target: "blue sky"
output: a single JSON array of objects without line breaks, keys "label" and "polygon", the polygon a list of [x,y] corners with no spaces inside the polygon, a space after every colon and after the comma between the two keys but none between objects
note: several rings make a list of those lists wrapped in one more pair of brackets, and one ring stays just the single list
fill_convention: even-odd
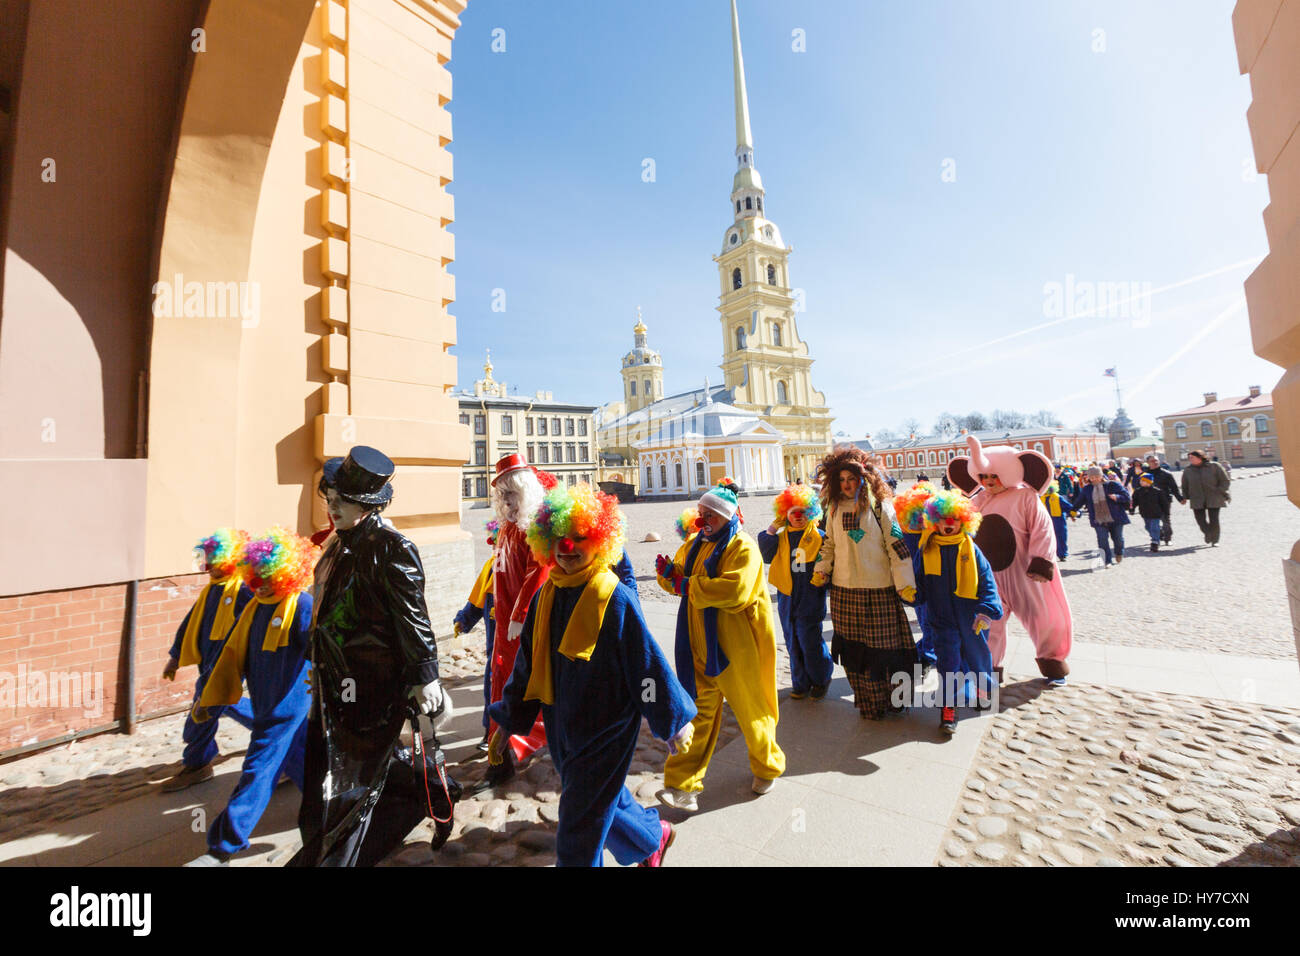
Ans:
[{"label": "blue sky", "polygon": [[[928,427],[941,411],[1051,408],[1071,426],[1115,408],[1113,382],[1101,373],[1117,365],[1130,417],[1150,431],[1157,415],[1200,403],[1202,391],[1244,395],[1249,384],[1271,389],[1282,371],[1252,354],[1241,283],[1268,249],[1260,214],[1267,202],[1266,179],[1255,175],[1246,115],[1251,93],[1235,62],[1230,0],[909,2],[739,0],[756,165],[764,180],[767,212],[791,247],[790,276],[807,303],[796,322],[815,359],[813,381],[832,407],[838,429],[858,436],[915,417]],[[471,0],[454,44],[452,62],[458,354],[462,388],[480,376],[484,349],[491,347],[496,376],[523,392],[550,388],[558,399],[599,404],[621,397],[620,358],[631,346],[637,305],[663,358],[668,393],[722,380],[716,254],[732,217],[729,196],[735,164],[728,0],[695,0],[672,7],[627,0]],[[1067,284],[1086,313],[1085,293],[1103,284],[1137,298],[1100,315],[1054,312],[1049,283]],[[645,158],[655,160],[655,181],[641,179]],[[493,311],[495,290],[505,290],[505,312]],[[496,29],[504,30],[505,52],[492,51]],[[805,52],[793,50],[795,30],[803,31]]]}]

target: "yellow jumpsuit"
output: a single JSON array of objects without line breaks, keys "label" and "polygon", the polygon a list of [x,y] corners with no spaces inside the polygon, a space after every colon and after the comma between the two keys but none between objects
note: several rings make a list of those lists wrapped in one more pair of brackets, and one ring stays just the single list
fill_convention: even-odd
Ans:
[{"label": "yellow jumpsuit", "polygon": [[[722,721],[721,705],[725,697],[737,720],[748,748],[752,773],[761,779],[775,779],[785,771],[785,757],[777,743],[776,635],[772,609],[763,574],[763,564],[757,544],[748,534],[738,530],[720,559],[717,578],[709,578],[704,569],[715,543],[703,540],[689,580],[687,617],[690,643],[695,666],[697,716],[693,719],[694,736],[689,751],[668,757],[663,775],[666,786],[685,791],[702,791],[702,781],[717,742]],[[707,656],[702,608],[717,607],[718,644],[730,663],[716,678],[704,674]],[[674,559],[674,566],[683,571],[693,538],[682,545]],[[671,593],[671,584],[660,575],[659,585]]]}]

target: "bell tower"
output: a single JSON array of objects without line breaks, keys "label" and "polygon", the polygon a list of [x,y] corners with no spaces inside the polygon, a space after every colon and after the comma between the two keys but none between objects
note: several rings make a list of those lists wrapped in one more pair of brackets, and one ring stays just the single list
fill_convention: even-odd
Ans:
[{"label": "bell tower", "polygon": [[624,389],[623,398],[629,414],[664,397],[662,360],[660,354],[648,347],[647,328],[642,320],[640,306],[637,310],[637,322],[634,328],[634,348],[623,357],[621,371]]}]

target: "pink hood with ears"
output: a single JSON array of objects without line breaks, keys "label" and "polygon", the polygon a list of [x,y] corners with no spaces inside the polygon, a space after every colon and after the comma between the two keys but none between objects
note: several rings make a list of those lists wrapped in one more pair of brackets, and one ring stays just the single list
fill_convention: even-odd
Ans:
[{"label": "pink hood with ears", "polygon": [[1019,456],[1023,453],[1009,446],[994,446],[985,450],[977,436],[967,434],[967,442],[970,453],[972,477],[981,474],[996,474],[1004,487],[1015,487],[1024,481],[1024,467]]}]

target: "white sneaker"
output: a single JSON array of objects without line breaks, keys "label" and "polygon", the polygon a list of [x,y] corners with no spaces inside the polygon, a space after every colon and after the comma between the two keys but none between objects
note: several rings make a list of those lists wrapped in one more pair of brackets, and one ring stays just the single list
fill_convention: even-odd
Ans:
[{"label": "white sneaker", "polygon": [[224,860],[211,853],[206,853],[201,856],[183,865],[183,867],[224,867],[229,865],[228,860]]},{"label": "white sneaker", "polygon": [[765,779],[755,776],[753,780],[752,791],[757,794],[765,794],[772,789],[775,781],[772,779]]},{"label": "white sneaker", "polygon": [[697,792],[690,792],[668,787],[661,796],[661,800],[670,807],[688,812],[694,812],[698,810],[698,801]]}]

